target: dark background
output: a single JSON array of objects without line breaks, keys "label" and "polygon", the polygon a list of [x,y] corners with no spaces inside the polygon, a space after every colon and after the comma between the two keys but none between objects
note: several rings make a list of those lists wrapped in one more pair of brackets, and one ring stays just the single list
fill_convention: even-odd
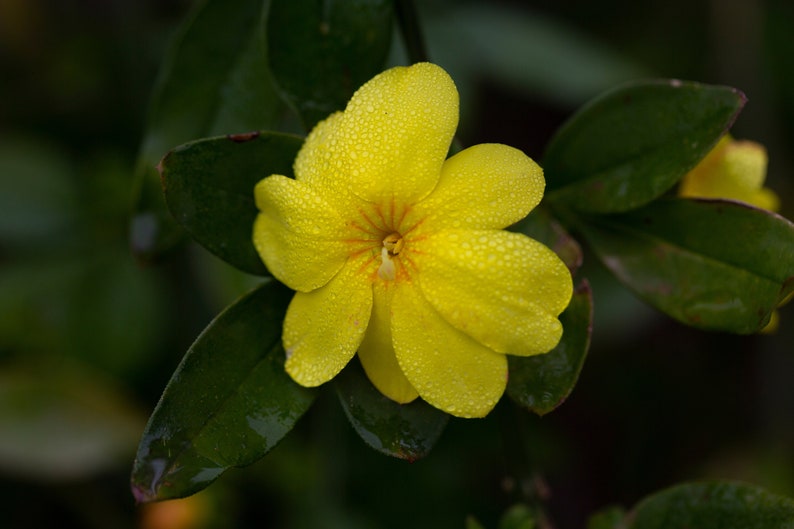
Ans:
[{"label": "dark background", "polygon": [[[230,471],[206,491],[182,506],[137,509],[128,490],[129,470],[144,423],[181,356],[198,333],[220,309],[256,282],[186,243],[157,265],[141,266],[129,254],[127,243],[133,168],[145,122],[147,102],[167,40],[192,5],[186,0],[0,0],[0,509],[0,528],[212,528],[216,527],[341,528],[462,528],[468,514],[492,528],[506,507],[542,492],[549,517],[557,529],[584,528],[588,514],[613,503],[629,507],[647,494],[681,481],[709,478],[741,479],[794,497],[794,309],[784,307],[776,334],[744,337],[694,331],[663,317],[628,294],[586,253],[582,274],[592,281],[595,300],[595,326],[591,351],[577,386],[565,405],[542,419],[516,409],[506,398],[486,420],[453,420],[428,458],[411,464],[378,455],[356,436],[329,391],[272,454],[250,468]],[[794,5],[786,1],[718,0],[455,2],[419,2],[430,58],[450,70],[462,94],[462,143],[497,142],[515,145],[541,161],[544,146],[557,127],[586,100],[617,83],[639,77],[669,77],[736,86],[750,99],[733,130],[734,137],[762,142],[771,156],[767,184],[781,195],[784,216],[794,217],[794,186],[791,179],[794,124]],[[525,24],[524,37],[507,48],[499,40],[501,23]]]}]

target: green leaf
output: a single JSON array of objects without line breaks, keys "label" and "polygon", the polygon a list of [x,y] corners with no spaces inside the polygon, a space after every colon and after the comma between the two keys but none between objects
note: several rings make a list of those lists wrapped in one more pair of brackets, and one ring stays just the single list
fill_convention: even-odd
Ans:
[{"label": "green leaf", "polygon": [[382,395],[370,382],[359,362],[353,361],[334,379],[335,387],[342,406],[355,430],[366,443],[381,453],[410,461],[414,461],[427,455],[440,436],[448,421],[448,415],[419,399],[407,404],[399,404]]},{"label": "green leaf", "polygon": [[620,215],[583,217],[577,226],[600,259],[623,283],[652,305],[685,324],[700,328],[741,333],[755,333],[768,322],[771,313],[794,286],[794,224],[775,214],[732,201],[710,200],[666,199],[654,202],[644,208]]},{"label": "green leaf", "polygon": [[147,125],[135,171],[136,191],[135,209],[131,227],[131,243],[134,252],[143,259],[155,258],[182,238],[181,232],[168,213],[162,195],[156,166],[167,150],[187,141],[208,136],[274,128],[274,123],[283,105],[268,76],[266,41],[264,35],[266,2],[262,0],[207,0],[200,3],[175,35],[163,64],[151,100]]},{"label": "green leaf", "polygon": [[265,275],[267,271],[256,251],[252,241],[253,223],[257,214],[253,191],[255,185],[262,179],[272,174],[292,175],[292,165],[303,140],[297,136],[268,132],[264,132],[205,139],[183,145],[167,154],[159,166],[166,200],[171,213],[192,237],[211,252],[239,269],[254,274]]},{"label": "green leaf", "polygon": [[192,345],[171,379],[144,432],[133,468],[131,484],[136,500],[142,502],[187,496],[204,488],[230,467],[247,465],[262,457],[284,437],[313,402],[314,392],[296,384],[284,371],[284,353],[281,343],[281,323],[292,292],[270,280],[228,308],[211,323]]},{"label": "green leaf", "polygon": [[606,213],[627,211],[643,205],[662,195],[703,158],[733,122],[746,101],[742,93],[732,88],[670,80],[634,83],[609,91],[586,105],[559,130],[548,146],[543,165],[547,180],[549,200],[582,211]]},{"label": "green leaf", "polygon": [[588,283],[584,280],[576,290],[567,309],[559,316],[564,330],[562,338],[557,347],[548,353],[529,357],[520,357],[508,355],[509,374],[507,393],[515,402],[542,416],[562,404],[571,392],[577,381],[589,348],[592,325],[592,294]]},{"label": "green leaf", "polygon": [[794,527],[794,500],[784,497],[772,494],[760,488],[746,484],[730,482],[707,482],[679,485],[653,495],[640,502],[628,516],[626,525],[627,529],[677,529],[686,528],[709,529],[789,529]]},{"label": "green leaf", "polygon": [[527,217],[510,227],[511,230],[524,234],[544,244],[556,253],[562,259],[573,275],[582,263],[582,251],[579,244],[550,214],[545,208],[535,208]]},{"label": "green leaf", "polygon": [[387,56],[391,42],[392,16],[392,2],[388,0],[349,0],[345,2],[272,0],[267,25],[270,68],[277,84],[287,99],[295,106],[307,130],[336,110],[343,109],[355,90],[381,70]]}]

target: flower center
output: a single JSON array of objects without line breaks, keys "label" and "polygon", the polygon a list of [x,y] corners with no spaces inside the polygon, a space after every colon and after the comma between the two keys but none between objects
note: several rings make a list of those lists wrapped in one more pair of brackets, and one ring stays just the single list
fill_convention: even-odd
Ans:
[{"label": "flower center", "polygon": [[404,245],[404,241],[402,237],[399,233],[395,232],[390,234],[383,239],[383,246],[388,252],[389,256],[395,256],[399,254],[402,249]]},{"label": "flower center", "polygon": [[404,241],[402,235],[396,232],[393,232],[385,237],[382,242],[381,259],[381,264],[378,270],[378,276],[382,279],[387,281],[394,280],[396,275],[395,264],[391,258],[398,255],[404,246]]}]

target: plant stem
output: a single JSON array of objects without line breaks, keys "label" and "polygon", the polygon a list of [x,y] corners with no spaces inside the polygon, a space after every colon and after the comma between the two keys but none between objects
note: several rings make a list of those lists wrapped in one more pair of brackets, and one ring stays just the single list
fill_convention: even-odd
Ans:
[{"label": "plant stem", "polygon": [[395,0],[395,10],[398,22],[410,63],[424,62],[429,60],[422,31],[419,22],[418,14],[413,0]]}]

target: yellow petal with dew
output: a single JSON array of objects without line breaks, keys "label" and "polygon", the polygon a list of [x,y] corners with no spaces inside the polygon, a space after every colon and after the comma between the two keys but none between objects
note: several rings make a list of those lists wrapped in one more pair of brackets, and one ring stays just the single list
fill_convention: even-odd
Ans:
[{"label": "yellow petal with dew", "polygon": [[404,375],[397,361],[392,341],[391,328],[391,307],[394,282],[377,281],[373,286],[373,308],[368,327],[366,333],[358,351],[358,355],[368,377],[373,384],[382,394],[399,403],[407,403],[413,401],[419,395]]},{"label": "yellow petal with dew", "polygon": [[258,253],[270,272],[280,281],[296,291],[308,292],[326,284],[340,269],[347,259],[348,253],[346,246],[339,241],[349,236],[349,230],[335,209],[318,194],[310,185],[279,175],[273,175],[260,181],[255,188],[255,200],[260,212],[254,223],[253,241]]},{"label": "yellow petal with dew", "polygon": [[319,186],[327,187],[334,182],[332,175],[333,170],[331,166],[337,146],[335,137],[343,112],[335,112],[316,125],[306,138],[295,160],[293,167],[296,180]]},{"label": "yellow petal with dew", "polygon": [[418,218],[426,218],[433,227],[489,229],[501,229],[523,219],[541,200],[545,186],[542,168],[520,150],[500,144],[482,144],[465,149],[447,160],[443,165],[438,185],[427,198],[415,206],[412,212]]},{"label": "yellow petal with dew", "polygon": [[343,116],[342,112],[336,112],[316,125],[306,139],[294,162],[294,172],[297,180],[309,184],[340,212],[353,212],[360,208],[361,201],[350,189],[350,182],[342,176],[347,171],[346,157],[340,154],[336,133]]},{"label": "yellow petal with dew", "polygon": [[573,285],[569,270],[557,255],[544,245],[522,234],[492,230],[446,230],[428,236],[411,247],[418,253],[414,259],[421,290],[428,301],[450,325],[497,352],[525,356],[548,352],[556,346],[562,336],[562,327],[557,317],[567,307],[572,295]]},{"label": "yellow petal with dew", "polygon": [[327,165],[327,177],[367,201],[385,203],[395,198],[409,202],[414,202],[426,196],[435,186],[458,123],[459,106],[457,89],[448,74],[438,66],[428,63],[420,63],[407,67],[397,67],[384,71],[365,84],[354,94],[340,118],[335,117],[322,133],[322,140],[333,153]]},{"label": "yellow petal with dew", "polygon": [[372,305],[372,285],[361,277],[362,263],[360,259],[346,263],[336,276],[323,287],[308,293],[297,292],[289,305],[284,322],[283,342],[287,357],[285,368],[292,378],[302,386],[313,387],[325,383],[339,373],[355,354],[364,336],[370,317]]},{"label": "yellow petal with dew", "polygon": [[449,325],[430,305],[415,286],[408,282],[397,282],[395,286],[392,307],[392,334],[395,351],[399,364],[409,381],[423,399],[438,409],[459,417],[484,417],[496,405],[504,391],[507,381],[507,361],[505,356],[489,349]]}]

